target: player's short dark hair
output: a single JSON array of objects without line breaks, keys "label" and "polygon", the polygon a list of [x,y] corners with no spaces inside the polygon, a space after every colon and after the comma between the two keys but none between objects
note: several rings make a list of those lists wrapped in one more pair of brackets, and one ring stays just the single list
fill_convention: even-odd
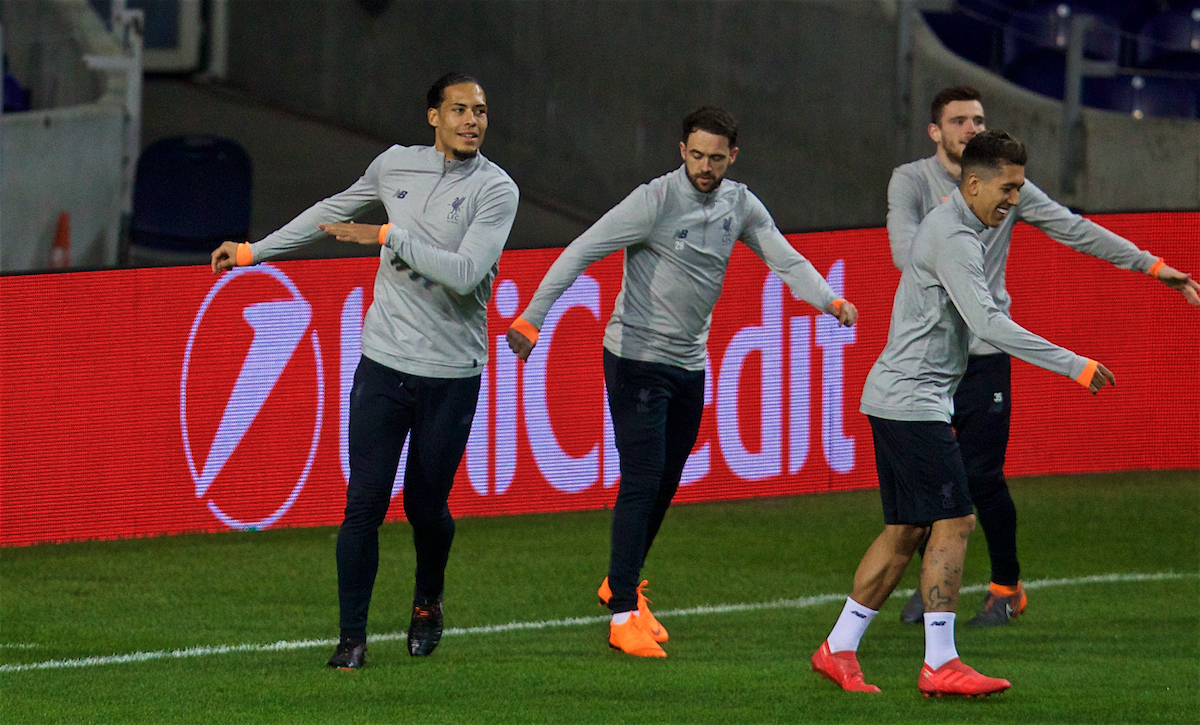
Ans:
[{"label": "player's short dark hair", "polygon": [[465,84],[479,85],[482,89],[482,84],[474,77],[468,74],[460,72],[450,72],[436,80],[427,93],[427,104],[429,109],[438,109],[444,100],[446,88],[454,85]]},{"label": "player's short dark hair", "polygon": [[727,137],[731,148],[736,147],[738,132],[738,121],[732,114],[725,110],[714,106],[704,106],[689,114],[682,122],[682,140],[685,144],[690,135],[695,131],[699,130]]},{"label": "player's short dark hair", "polygon": [[956,101],[981,101],[982,95],[975,87],[967,85],[962,85],[944,88],[934,98],[931,105],[931,124],[940,125],[942,112],[948,103]]},{"label": "player's short dark hair", "polygon": [[961,164],[962,178],[965,179],[970,172],[979,175],[981,171],[995,172],[1000,170],[1003,164],[1025,166],[1027,161],[1027,151],[1023,143],[1006,132],[999,130],[990,130],[975,135],[968,143],[963,151]]}]

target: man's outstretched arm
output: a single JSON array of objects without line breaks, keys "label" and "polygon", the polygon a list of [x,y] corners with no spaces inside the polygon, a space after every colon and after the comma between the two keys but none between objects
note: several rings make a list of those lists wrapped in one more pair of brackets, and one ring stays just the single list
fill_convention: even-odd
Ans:
[{"label": "man's outstretched arm", "polygon": [[1120,268],[1144,272],[1182,294],[1190,305],[1200,306],[1200,285],[1187,274],[1165,264],[1163,259],[1137,247],[1134,243],[1094,222],[1076,214],[1052,199],[1034,184],[1028,181],[1021,191],[1021,201],[1019,208],[1021,219],[1042,231],[1052,239],[1085,254],[1104,260]]},{"label": "man's outstretched arm", "polygon": [[540,329],[553,304],[588,266],[614,252],[645,240],[654,224],[658,208],[658,200],[647,185],[642,185],[604,215],[587,230],[568,245],[548,270],[531,299],[529,304],[508,330],[506,338],[511,350],[522,360],[526,360],[535,346]]}]

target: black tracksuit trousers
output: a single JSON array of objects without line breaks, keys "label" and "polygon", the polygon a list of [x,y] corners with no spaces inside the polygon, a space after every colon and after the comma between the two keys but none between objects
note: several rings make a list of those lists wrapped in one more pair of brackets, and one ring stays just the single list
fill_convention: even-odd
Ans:
[{"label": "black tracksuit trousers", "polygon": [[674,366],[622,358],[604,350],[604,372],[617,449],[620,456],[620,484],[612,521],[609,585],[613,593],[608,606],[615,613],[637,609],[636,589],[643,564],[679,484],[684,466],[696,441],[704,408],[704,371],[691,371]]},{"label": "black tracksuit trousers", "polygon": [[379,560],[378,530],[389,508],[391,492],[406,436],[411,438],[403,482],[404,514],[412,526],[416,556],[415,599],[435,599],[444,589],[444,574],[456,527],[446,503],[469,436],[480,387],[480,376],[453,379],[416,376],[395,370],[363,356],[356,371],[350,401],[349,442],[350,475],[345,514],[336,545],[341,637],[365,638],[369,606]]}]

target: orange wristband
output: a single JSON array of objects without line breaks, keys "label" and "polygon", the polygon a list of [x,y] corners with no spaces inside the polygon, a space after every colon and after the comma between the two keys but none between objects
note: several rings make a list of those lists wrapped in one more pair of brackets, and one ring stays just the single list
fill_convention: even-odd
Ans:
[{"label": "orange wristband", "polygon": [[840,314],[842,306],[847,300],[840,298],[830,302]]},{"label": "orange wristband", "polygon": [[388,231],[393,224],[389,222],[381,226],[379,230],[378,237],[378,241],[381,246],[386,244],[386,236]]},{"label": "orange wristband", "polygon": [[1161,257],[1147,270],[1147,274],[1153,278],[1157,279],[1158,273],[1165,264],[1164,260]]},{"label": "orange wristband", "polygon": [[1098,367],[1098,361],[1089,359],[1083,371],[1079,376],[1075,378],[1076,382],[1085,387],[1090,387],[1091,382]]},{"label": "orange wristband", "polygon": [[251,266],[253,263],[253,255],[249,242],[242,242],[237,246],[237,250],[235,258],[235,262],[237,266]]},{"label": "orange wristband", "polygon": [[533,343],[536,344],[540,331],[522,317],[519,317],[512,323],[511,328],[522,334]]}]

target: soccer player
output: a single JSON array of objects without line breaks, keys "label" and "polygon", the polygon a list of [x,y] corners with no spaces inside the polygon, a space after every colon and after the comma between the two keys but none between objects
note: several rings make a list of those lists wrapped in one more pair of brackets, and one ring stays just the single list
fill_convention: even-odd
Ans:
[{"label": "soccer player", "polygon": [[[971,342],[966,372],[954,396],[953,424],[966,468],[969,491],[987,542],[991,565],[991,583],[981,611],[967,624],[978,626],[1003,625],[1023,611],[1028,600],[1021,584],[1016,542],[1017,514],[1003,473],[1011,413],[1010,356],[976,336]],[[894,265],[902,271],[910,263],[916,231],[922,219],[949,196],[960,181],[962,152],[968,141],[986,128],[980,93],[970,86],[959,86],[944,89],[933,98],[928,134],[937,145],[936,155],[895,168],[889,185],[887,226]],[[1057,204],[1031,182],[1024,183],[1019,202],[998,226],[983,231],[984,271],[989,290],[999,309],[1007,315],[1011,301],[1005,286],[1005,271],[1013,228],[1018,220],[1029,223],[1056,241],[1122,268],[1146,273],[1182,292],[1191,304],[1200,304],[1200,285],[1127,240]],[[902,621],[920,623],[924,611],[919,590],[901,610]]]},{"label": "soccer player", "polygon": [[[365,664],[367,614],[379,561],[378,529],[385,517],[406,436],[410,443],[403,483],[403,510],[412,527],[416,558],[415,588],[408,642],[410,656],[430,655],[441,638],[444,576],[455,529],[447,501],[470,431],[488,351],[487,310],[499,259],[517,211],[518,187],[502,169],[479,153],[488,125],[488,109],[482,85],[470,75],[451,73],[437,80],[427,93],[427,118],[434,131],[434,146],[392,146],[372,162],[362,177],[349,188],[314,205],[279,230],[253,244],[226,242],[211,255],[213,272],[256,263],[330,233],[339,240],[380,246],[380,263],[362,333],[362,353],[350,396],[349,447],[350,476],[345,511],[336,546],[341,638],[327,666],[355,670]],[[381,226],[344,222],[363,210],[383,204],[390,222]]]},{"label": "soccer player", "polygon": [[650,611],[639,574],[681,478],[683,468],[697,438],[703,412],[706,345],[712,310],[719,295],[734,242],[740,239],[802,299],[850,327],[858,317],[853,305],[839,297],[811,264],[785,240],[762,202],[742,184],[724,178],[730,165],[736,160],[738,124],[733,116],[720,108],[703,107],[684,118],[680,148],[683,166],[636,189],[567,247],[548,271],[526,308],[507,333],[511,349],[525,360],[536,343],[540,327],[555,301],[590,264],[620,249],[625,251],[623,285],[604,335],[603,367],[622,474],[612,519],[610,568],[597,594],[612,612],[608,645],[633,656],[666,657],[661,645],[669,636]]},{"label": "soccer player", "polygon": [[982,696],[1009,689],[1009,681],[983,676],[960,661],[954,641],[955,614],[967,541],[975,523],[963,460],[951,426],[954,388],[965,371],[971,334],[1030,363],[1072,378],[1094,393],[1115,379],[1103,365],[1056,346],[1016,325],[995,302],[988,288],[983,234],[1013,216],[1022,196],[1026,150],[1021,143],[1001,131],[977,134],[966,146],[961,158],[961,181],[944,202],[925,217],[913,240],[894,300],[887,344],[867,376],[860,408],[871,424],[886,527],[866,551],[856,571],[852,592],[830,635],[813,656],[812,669],[848,691],[879,692],[879,688],[866,683],[856,658],[857,646],[871,620],[898,584],[919,545],[928,538],[919,587],[924,600],[925,658],[917,686],[924,695]]}]

